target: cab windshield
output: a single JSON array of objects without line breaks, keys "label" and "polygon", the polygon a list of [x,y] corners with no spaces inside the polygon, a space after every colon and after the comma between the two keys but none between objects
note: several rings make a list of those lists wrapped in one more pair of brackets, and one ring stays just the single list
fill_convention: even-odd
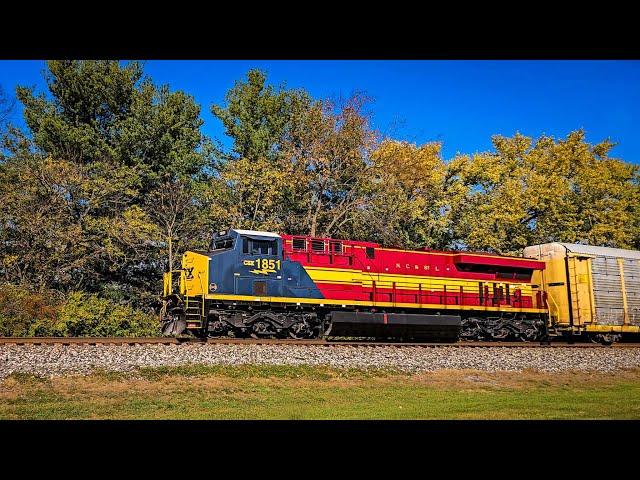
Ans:
[{"label": "cab windshield", "polygon": [[232,238],[229,238],[225,239],[213,239],[212,242],[211,246],[211,250],[220,250],[229,249],[233,248],[233,240]]}]

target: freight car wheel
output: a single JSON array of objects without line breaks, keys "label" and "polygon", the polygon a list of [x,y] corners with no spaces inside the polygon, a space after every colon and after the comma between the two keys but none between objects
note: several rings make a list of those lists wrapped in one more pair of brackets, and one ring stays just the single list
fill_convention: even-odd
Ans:
[{"label": "freight car wheel", "polygon": [[608,346],[619,341],[622,335],[616,334],[612,334],[608,333],[606,334],[598,334],[590,336],[590,340],[594,343],[599,343]]}]

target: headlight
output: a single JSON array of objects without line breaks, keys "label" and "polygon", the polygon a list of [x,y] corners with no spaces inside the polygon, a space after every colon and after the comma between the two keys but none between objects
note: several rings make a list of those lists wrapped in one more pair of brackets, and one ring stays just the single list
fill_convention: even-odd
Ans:
[{"label": "headlight", "polygon": [[209,288],[210,291],[213,292],[217,290],[217,288],[218,288],[216,283],[210,283]]}]

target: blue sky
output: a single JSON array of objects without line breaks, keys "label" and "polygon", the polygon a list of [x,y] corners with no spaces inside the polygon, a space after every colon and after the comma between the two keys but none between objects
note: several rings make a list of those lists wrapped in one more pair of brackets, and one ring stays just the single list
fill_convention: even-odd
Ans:
[{"label": "blue sky", "polygon": [[[545,134],[560,137],[577,128],[585,128],[588,141],[595,142],[608,138],[618,143],[611,155],[640,164],[640,61],[293,61],[155,61],[145,62],[145,71],[157,83],[167,83],[174,89],[181,89],[193,95],[202,108],[205,134],[219,138],[228,146],[222,126],[210,113],[210,104],[222,102],[226,91],[252,67],[267,71],[270,83],[305,88],[315,97],[346,96],[355,91],[364,91],[375,100],[371,107],[375,128],[396,138],[419,143],[436,140],[443,142],[443,154],[448,160],[458,152],[469,153],[491,149],[491,134],[513,135],[517,131],[530,136]],[[17,84],[34,85],[42,92],[45,86],[41,73],[46,64],[38,61],[0,61],[0,84],[11,94]],[[14,123],[22,124],[19,110],[14,117]]]}]

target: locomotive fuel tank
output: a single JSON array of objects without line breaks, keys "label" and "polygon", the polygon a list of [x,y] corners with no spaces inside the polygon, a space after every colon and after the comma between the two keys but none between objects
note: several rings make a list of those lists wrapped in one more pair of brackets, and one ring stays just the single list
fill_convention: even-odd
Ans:
[{"label": "locomotive fuel tank", "polygon": [[435,315],[398,313],[333,311],[330,315],[331,327],[330,333],[335,336],[390,337],[399,337],[420,339],[425,338],[432,338],[442,342],[453,342],[458,339],[461,329],[461,317],[457,315]]}]

